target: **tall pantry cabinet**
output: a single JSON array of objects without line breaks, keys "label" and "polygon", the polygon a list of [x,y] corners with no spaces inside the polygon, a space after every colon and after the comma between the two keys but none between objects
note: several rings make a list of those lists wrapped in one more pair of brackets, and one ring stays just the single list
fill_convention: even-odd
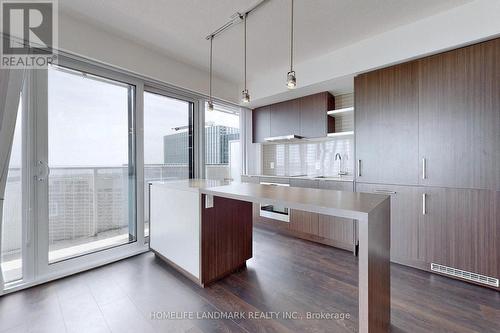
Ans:
[{"label": "tall pantry cabinet", "polygon": [[431,264],[446,266],[458,278],[474,276],[476,282],[498,289],[494,284],[500,275],[500,38],[488,41],[372,72],[355,77],[355,91],[356,153],[357,165],[356,190],[391,194],[392,198],[391,258],[397,262],[431,271]]}]

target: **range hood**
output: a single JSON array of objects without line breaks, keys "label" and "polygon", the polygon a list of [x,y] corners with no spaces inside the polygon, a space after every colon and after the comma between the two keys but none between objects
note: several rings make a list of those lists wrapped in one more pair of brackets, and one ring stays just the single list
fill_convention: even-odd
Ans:
[{"label": "range hood", "polygon": [[264,138],[264,141],[269,142],[285,142],[303,139],[303,137],[298,135],[292,134],[288,135],[280,136],[273,137],[270,137]]}]

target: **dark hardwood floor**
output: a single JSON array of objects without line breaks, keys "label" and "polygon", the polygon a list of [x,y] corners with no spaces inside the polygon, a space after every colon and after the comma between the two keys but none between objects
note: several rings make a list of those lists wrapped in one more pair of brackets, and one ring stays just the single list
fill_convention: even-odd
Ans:
[{"label": "dark hardwood floor", "polygon": [[[191,332],[357,332],[357,260],[352,253],[276,234],[256,228],[254,234],[254,256],[247,264],[246,268],[204,289],[200,288],[148,253],[0,298],[0,332]],[[392,332],[500,332],[500,293],[487,289],[398,265],[392,265]],[[350,319],[334,320],[252,319],[247,318],[251,312],[255,317],[265,311],[304,315],[308,312],[349,313]],[[179,312],[194,312],[193,316],[221,311],[244,312],[247,319],[200,320],[187,318],[165,320],[158,318],[170,311]],[[151,312],[163,312],[153,320]]]}]

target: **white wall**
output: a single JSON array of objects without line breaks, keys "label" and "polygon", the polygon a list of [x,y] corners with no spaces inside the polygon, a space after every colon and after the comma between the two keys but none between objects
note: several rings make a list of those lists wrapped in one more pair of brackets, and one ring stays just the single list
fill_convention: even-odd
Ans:
[{"label": "white wall", "polygon": [[[94,26],[89,25],[79,19],[60,12],[59,21],[59,49],[81,56],[123,69],[199,93],[208,94],[208,72],[187,64],[172,59],[156,51],[124,38]],[[213,82],[213,95],[223,100],[235,103],[239,102],[239,91],[233,83],[214,77]],[[208,60],[208,49],[207,51],[207,62]]]}]

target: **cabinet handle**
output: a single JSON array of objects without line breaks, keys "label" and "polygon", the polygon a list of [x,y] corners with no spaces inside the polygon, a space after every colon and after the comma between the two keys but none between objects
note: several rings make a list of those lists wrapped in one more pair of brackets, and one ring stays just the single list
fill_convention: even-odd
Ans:
[{"label": "cabinet handle", "polygon": [[358,160],[357,163],[358,177],[361,177],[361,160]]},{"label": "cabinet handle", "polygon": [[423,193],[422,196],[422,215],[426,215],[426,193]]},{"label": "cabinet handle", "polygon": [[426,179],[426,159],[424,158],[422,158],[422,179]]},{"label": "cabinet handle", "polygon": [[388,194],[395,194],[398,192],[394,191],[386,190],[379,189],[374,190],[375,193]]}]

